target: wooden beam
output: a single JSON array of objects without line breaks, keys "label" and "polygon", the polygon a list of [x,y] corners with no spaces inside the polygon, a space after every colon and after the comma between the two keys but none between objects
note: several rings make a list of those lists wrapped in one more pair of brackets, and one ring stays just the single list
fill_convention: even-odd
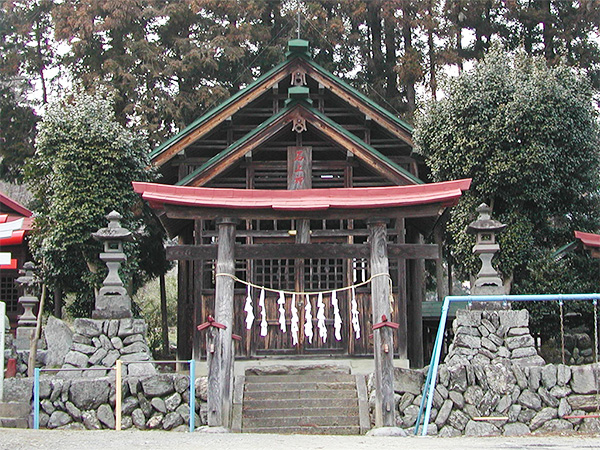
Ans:
[{"label": "wooden beam", "polygon": [[[395,427],[394,377],[393,356],[393,341],[392,328],[384,326],[373,330],[374,343],[376,403],[375,426]],[[382,276],[374,277],[371,283],[372,301],[372,323],[376,324],[385,319],[391,320],[389,270],[387,247],[386,223],[382,221],[369,222],[370,235],[369,239],[370,247],[370,263],[372,275],[383,274],[388,274],[388,277]]]},{"label": "wooden beam", "polygon": [[189,186],[202,186],[229,168],[230,168],[232,163],[241,158],[248,152],[253,150],[260,145],[268,140],[286,126],[291,123],[294,117],[293,113],[286,114],[281,117],[269,127],[256,134],[252,139],[232,152],[222,159],[209,169],[196,177],[192,181]]},{"label": "wooden beam", "polygon": [[412,147],[414,145],[411,134],[388,119],[378,111],[363,101],[352,95],[336,83],[324,76],[319,72],[305,63],[307,74],[328,89],[372,119],[380,125],[391,132]]},{"label": "wooden beam", "polygon": [[280,81],[291,74],[297,68],[297,64],[292,64],[282,67],[281,71],[275,74],[263,84],[239,99],[238,101],[231,104],[219,111],[212,117],[197,128],[175,143],[154,158],[152,162],[155,165],[160,167],[171,159],[175,155],[200,138],[205,135],[234,114],[263,94]]},{"label": "wooden beam", "polygon": [[[370,254],[369,246],[362,244],[331,244],[309,243],[295,243],[293,244],[235,244],[235,254],[237,259],[269,259],[273,258],[290,259],[323,258],[340,258],[344,259],[359,258],[368,258]],[[214,260],[217,256],[217,245],[207,244],[203,245],[186,245],[168,246],[166,251],[168,260]],[[405,259],[439,259],[439,248],[433,244],[391,244],[387,243],[387,252],[391,257]]]},{"label": "wooden beam", "polygon": [[362,146],[356,144],[352,139],[336,130],[329,124],[308,111],[302,111],[302,115],[313,126],[318,129],[324,134],[343,148],[351,152],[361,159],[368,163],[372,169],[389,180],[401,185],[408,184],[415,184],[415,181],[399,172],[394,168],[378,158],[370,152],[365,150]]},{"label": "wooden beam", "polygon": [[361,209],[336,209],[301,211],[296,211],[265,209],[239,209],[184,206],[164,204],[164,207],[167,217],[173,219],[185,219],[192,220],[196,219],[213,220],[222,217],[231,217],[243,220],[261,219],[266,220],[301,218],[322,220],[323,219],[368,219],[374,217],[396,218],[397,217],[412,218],[438,216],[447,205],[440,203],[431,203],[433,204],[393,208]]}]

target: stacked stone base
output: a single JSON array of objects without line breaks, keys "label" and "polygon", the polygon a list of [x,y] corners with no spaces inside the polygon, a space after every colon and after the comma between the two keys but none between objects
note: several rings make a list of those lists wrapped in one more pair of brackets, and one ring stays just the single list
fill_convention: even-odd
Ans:
[{"label": "stacked stone base", "polygon": [[123,369],[123,375],[141,376],[156,374],[154,365],[144,361],[151,361],[152,357],[145,338],[147,327],[144,319],[135,319],[129,318],[100,320],[80,318],[74,320],[74,333],[70,350],[65,356],[62,367],[71,369],[86,368],[99,369],[92,371],[71,371],[62,373],[69,376],[85,376],[96,377],[104,375],[100,369],[108,369],[113,367],[118,359],[124,362]]},{"label": "stacked stone base", "polygon": [[[469,436],[520,435],[535,433],[577,432],[600,433],[600,418],[568,418],[572,416],[596,415],[600,409],[600,364],[575,366],[547,364],[537,354],[529,331],[527,311],[460,311],[453,325],[455,337],[444,363],[439,366],[436,388],[434,393],[428,434],[448,437],[465,435]],[[394,385],[398,426],[412,433],[417,420],[427,369],[413,370],[396,368]],[[370,398],[373,405],[375,394],[372,390]],[[373,382],[369,381],[368,388],[373,390]]]},{"label": "stacked stone base", "polygon": [[[50,376],[42,376],[40,380],[40,427],[52,429],[115,429],[115,377],[86,378],[61,378]],[[185,431],[189,430],[189,376],[180,374],[160,374],[147,377],[127,377],[123,379],[122,390],[122,429],[151,429]],[[27,401],[32,396],[32,379],[6,379],[5,390],[5,401]],[[207,378],[203,377],[195,380],[196,403],[195,412],[195,426],[206,425],[207,409],[206,405],[207,393]]]},{"label": "stacked stone base", "polygon": [[529,329],[529,315],[527,310],[501,311],[473,311],[459,310],[453,324],[454,338],[445,361],[448,365],[461,364],[478,364],[482,365],[507,361],[524,366],[545,365],[544,359],[539,356],[535,347],[535,343]]}]

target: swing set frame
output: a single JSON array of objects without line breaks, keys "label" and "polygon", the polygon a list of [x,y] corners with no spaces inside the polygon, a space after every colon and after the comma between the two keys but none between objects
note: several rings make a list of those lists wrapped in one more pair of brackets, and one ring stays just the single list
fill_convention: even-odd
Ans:
[{"label": "swing set frame", "polygon": [[[436,384],[439,364],[448,314],[450,303],[466,303],[471,304],[475,302],[501,302],[506,305],[510,302],[551,301],[558,301],[562,312],[562,303],[566,301],[593,301],[595,308],[600,297],[600,294],[594,293],[592,294],[548,294],[526,295],[501,295],[457,296],[446,296],[443,301],[439,325],[434,346],[427,376],[424,387],[418,415],[414,430],[414,435],[419,435],[419,430],[422,424],[421,436],[427,436],[427,432]],[[598,345],[597,326],[595,323],[595,330],[596,362],[598,358]],[[591,415],[572,417],[565,416],[565,418],[583,418],[600,417],[600,413]],[[485,420],[490,418],[477,418],[480,420]],[[597,315],[595,310],[595,319],[597,322]]]}]

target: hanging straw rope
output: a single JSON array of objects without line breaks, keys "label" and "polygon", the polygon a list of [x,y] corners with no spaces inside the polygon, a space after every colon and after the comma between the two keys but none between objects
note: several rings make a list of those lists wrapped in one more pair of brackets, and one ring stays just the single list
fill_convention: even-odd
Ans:
[{"label": "hanging straw rope", "polygon": [[320,291],[302,292],[290,291],[279,289],[275,289],[262,286],[243,280],[234,275],[227,273],[218,273],[214,276],[226,276],[233,279],[233,280],[254,288],[275,293],[283,293],[286,295],[305,295],[332,294],[330,293],[349,290],[369,284],[375,278],[383,276],[389,279],[390,293],[391,296],[392,282],[389,273],[379,273],[373,275],[365,281],[341,288]]}]

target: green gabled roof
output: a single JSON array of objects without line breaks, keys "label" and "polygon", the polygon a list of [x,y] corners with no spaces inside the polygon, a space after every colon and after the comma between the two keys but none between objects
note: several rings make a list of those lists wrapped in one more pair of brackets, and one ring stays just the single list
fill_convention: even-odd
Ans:
[{"label": "green gabled roof", "polygon": [[413,128],[409,125],[375,102],[312,60],[310,56],[304,52],[294,51],[288,53],[288,58],[261,76],[244,88],[217,106],[212,108],[189,125],[184,129],[161,144],[150,153],[150,158],[153,159],[169,147],[184,138],[195,129],[223,109],[234,103],[258,87],[268,79],[283,69],[297,59],[301,59],[311,66],[315,70],[325,77],[331,80],[353,96],[354,96],[409,133],[413,133]]},{"label": "green gabled roof", "polygon": [[417,184],[424,184],[424,182],[397,164],[370,145],[366,143],[334,121],[304,101],[300,101],[292,100],[287,106],[222,151],[210,159],[176,184],[177,185],[185,185],[194,179],[199,175],[209,169],[245,144],[262,131],[278,120],[299,104],[304,108],[336,130],[340,134],[345,136],[357,145],[360,146],[397,172],[400,173]]},{"label": "green gabled roof", "polygon": [[335,82],[353,95],[357,97],[387,118],[401,127],[411,134],[414,130],[413,127],[393,114],[347,83],[315,62],[315,61],[302,55],[299,56],[307,61],[310,66],[323,75],[329,78]]},{"label": "green gabled roof", "polygon": [[175,184],[183,186],[214,165],[225,158],[228,155],[245,144],[246,142],[278,120],[290,111],[298,102],[294,102],[281,109],[278,113],[272,116],[267,120],[214,156],[201,166]]},{"label": "green gabled roof", "polygon": [[344,135],[350,139],[356,144],[361,146],[379,159],[384,162],[398,172],[401,173],[413,181],[417,184],[424,184],[424,182],[403,168],[386,156],[381,153],[376,149],[362,140],[339,124],[328,117],[323,113],[317,109],[311,106],[305,106],[305,108],[337,130],[340,134]]},{"label": "green gabled roof", "polygon": [[220,104],[214,107],[198,118],[181,131],[161,144],[150,153],[150,158],[152,159],[158,155],[164,150],[173,144],[179,141],[200,125],[208,120],[218,112],[236,101],[262,84],[266,80],[285,67],[298,56],[294,54],[294,57],[282,62],[267,72],[226,100]]}]

